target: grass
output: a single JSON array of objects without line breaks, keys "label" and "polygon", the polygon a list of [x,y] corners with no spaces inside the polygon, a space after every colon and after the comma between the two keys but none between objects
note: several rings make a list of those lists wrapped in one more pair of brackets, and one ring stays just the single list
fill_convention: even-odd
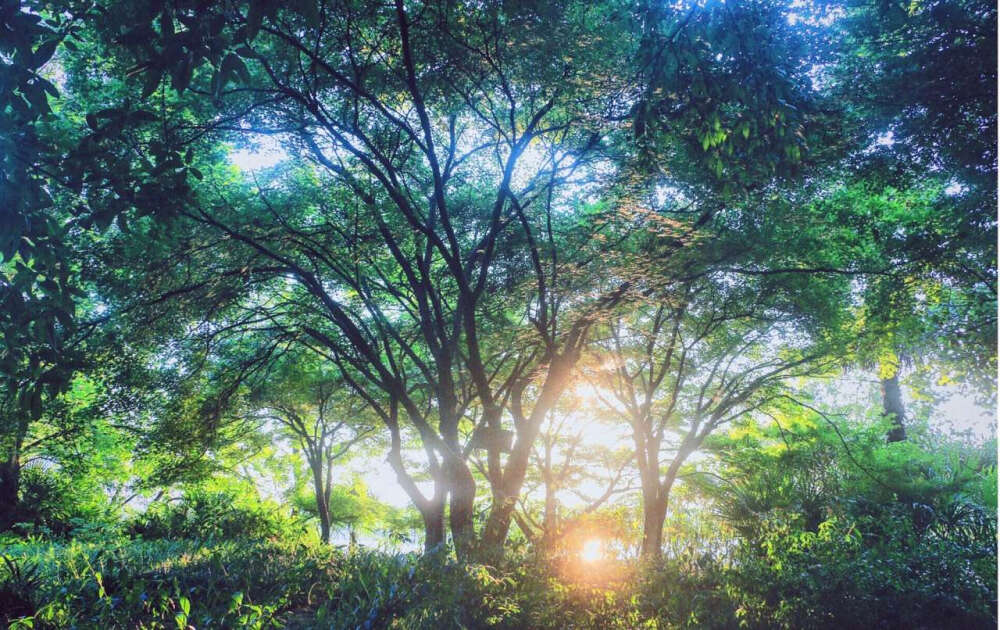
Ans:
[{"label": "grass", "polygon": [[6,568],[0,569],[0,613],[6,614],[11,628],[276,628],[524,628],[600,628],[671,627],[640,618],[635,594],[637,574],[626,565],[605,567],[605,580],[575,579],[526,557],[504,560],[501,565],[461,564],[442,556],[422,556],[361,549],[347,552],[301,540],[286,540],[205,542],[186,540],[122,540],[99,542],[22,542],[5,545]]},{"label": "grass", "polygon": [[20,602],[34,613],[30,621],[12,621],[12,627],[59,628],[116,627],[145,628],[228,627],[262,628],[279,626],[283,613],[312,605],[311,597],[324,596],[325,590],[314,593],[316,585],[335,583],[344,560],[332,550],[291,541],[231,541],[211,543],[179,540],[138,541],[122,540],[102,543],[57,543],[8,545],[5,550],[8,560],[7,577],[1,597]]},{"label": "grass", "polygon": [[[822,554],[800,548],[801,562],[787,554],[726,568],[712,562],[665,560],[654,565],[612,561],[581,564],[564,557],[556,562],[513,552],[491,564],[459,563],[445,554],[423,556],[359,548],[349,551],[323,546],[308,538],[243,539],[216,541],[131,539],[121,536],[103,541],[83,542],[16,541],[0,547],[0,619],[13,628],[194,629],[219,628],[452,629],[628,629],[801,627],[805,618],[824,628],[908,627],[945,628],[957,617],[950,614],[933,620],[925,612],[944,609],[940,596],[964,593],[954,582],[966,573],[983,601],[969,596],[953,609],[963,613],[963,628],[995,627],[995,586],[981,581],[968,562],[956,562],[954,571],[944,564],[937,579],[918,570],[923,587],[892,577],[909,575],[913,559],[900,556],[901,570],[882,574],[867,564],[867,554],[851,554],[840,535],[832,548],[819,538]],[[858,584],[859,569],[885,576],[881,596],[871,584]],[[903,605],[926,622],[899,626],[907,615],[888,612]],[[824,580],[807,580],[814,565],[823,568]],[[827,551],[845,560],[824,560]]]}]

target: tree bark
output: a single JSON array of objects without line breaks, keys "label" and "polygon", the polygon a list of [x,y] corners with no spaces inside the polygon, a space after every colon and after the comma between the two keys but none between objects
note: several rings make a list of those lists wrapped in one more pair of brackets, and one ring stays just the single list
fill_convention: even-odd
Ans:
[{"label": "tree bark", "polygon": [[424,524],[424,552],[430,552],[440,548],[445,543],[444,506],[443,501],[437,501],[431,500],[425,508],[419,510],[421,514]]},{"label": "tree bark", "polygon": [[905,412],[899,380],[898,371],[889,378],[883,378],[881,381],[883,397],[883,404],[884,414],[888,417],[892,424],[887,434],[887,442],[897,442],[906,440],[906,434],[904,422]]},{"label": "tree bark", "polygon": [[313,473],[314,491],[316,504],[320,522],[320,533],[321,541],[326,544],[330,544],[332,525],[329,510],[329,503],[327,499],[328,493],[324,487],[322,475],[322,463],[319,461],[310,461],[309,463]]},{"label": "tree bark", "polygon": [[331,525],[327,509],[321,509],[320,513],[321,541],[325,544],[329,544],[331,540]]},{"label": "tree bark", "polygon": [[476,487],[474,478],[465,462],[457,457],[450,457],[445,465],[449,482],[449,523],[457,555],[461,559],[468,558],[475,544],[474,515],[474,507]]},{"label": "tree bark", "polygon": [[543,418],[558,400],[568,383],[569,378],[578,358],[578,352],[557,357],[551,364],[549,374],[536,403],[530,414],[517,429],[517,436],[507,461],[507,465],[499,485],[499,489],[494,489],[494,501],[489,514],[482,538],[483,549],[498,549],[504,544],[511,525],[516,502],[521,492],[529,464],[532,447],[540,431]]},{"label": "tree bark", "polygon": [[20,463],[18,455],[13,455],[0,464],[0,531],[9,529],[17,520],[18,499],[20,480]]},{"label": "tree bark", "polygon": [[688,456],[700,446],[702,439],[690,432],[685,438],[662,478],[660,476],[659,440],[637,440],[637,447],[645,444],[647,458],[644,462],[642,455],[637,451],[641,471],[645,467],[640,476],[643,489],[643,536],[641,550],[641,556],[646,559],[658,559],[662,557],[663,530],[671,492],[681,468]]},{"label": "tree bark", "polygon": [[632,420],[636,465],[639,472],[642,493],[643,527],[640,555],[642,559],[659,559],[662,554],[662,534],[669,494],[669,489],[662,491],[660,477],[660,451],[661,441],[651,432],[647,433],[645,427],[651,426],[651,418],[641,411],[639,417]]},{"label": "tree bark", "polygon": [[662,548],[663,530],[668,502],[668,494],[657,493],[649,500],[643,502],[643,535],[641,547],[641,557],[645,559],[659,559],[662,554]]}]

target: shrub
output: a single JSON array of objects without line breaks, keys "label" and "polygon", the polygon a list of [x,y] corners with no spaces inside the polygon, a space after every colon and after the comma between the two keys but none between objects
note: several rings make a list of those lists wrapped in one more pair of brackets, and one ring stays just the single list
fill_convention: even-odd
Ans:
[{"label": "shrub", "polygon": [[740,623],[751,628],[996,628],[996,595],[995,574],[981,574],[979,550],[958,545],[955,541],[915,529],[910,516],[888,513],[877,521],[850,521],[835,517],[821,523],[816,532],[804,531],[779,523],[769,523],[761,546],[745,545],[735,567],[729,572],[728,591],[739,606]]},{"label": "shrub", "polygon": [[129,533],[147,539],[199,539],[222,540],[245,538],[259,539],[276,538],[288,532],[301,528],[275,504],[244,498],[233,492],[195,489],[185,493],[179,500],[154,503],[144,512],[134,517],[128,527]]},{"label": "shrub", "polygon": [[56,468],[47,469],[31,465],[22,471],[14,532],[24,536],[36,535],[62,537],[71,536],[92,536],[96,530],[115,529],[116,520],[107,509],[106,498],[100,491],[83,484],[75,484],[74,479]]}]

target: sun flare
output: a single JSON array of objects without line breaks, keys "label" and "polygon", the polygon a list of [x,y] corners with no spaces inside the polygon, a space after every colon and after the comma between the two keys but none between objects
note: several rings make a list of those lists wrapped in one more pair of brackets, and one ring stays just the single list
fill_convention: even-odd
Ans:
[{"label": "sun flare", "polygon": [[595,404],[600,401],[602,392],[594,385],[585,381],[579,381],[573,389],[573,392],[578,399],[583,403],[590,405]]},{"label": "sun flare", "polygon": [[590,539],[584,543],[581,552],[581,559],[585,562],[592,563],[603,559],[604,555],[603,542],[599,539]]}]

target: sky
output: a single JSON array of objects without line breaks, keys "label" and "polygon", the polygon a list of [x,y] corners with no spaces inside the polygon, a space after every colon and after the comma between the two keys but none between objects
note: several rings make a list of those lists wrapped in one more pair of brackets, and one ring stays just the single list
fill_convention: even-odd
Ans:
[{"label": "sky", "polygon": [[249,172],[272,167],[289,157],[275,138],[266,136],[258,136],[256,142],[257,146],[237,149],[233,148],[230,154],[230,161],[242,171]]}]

